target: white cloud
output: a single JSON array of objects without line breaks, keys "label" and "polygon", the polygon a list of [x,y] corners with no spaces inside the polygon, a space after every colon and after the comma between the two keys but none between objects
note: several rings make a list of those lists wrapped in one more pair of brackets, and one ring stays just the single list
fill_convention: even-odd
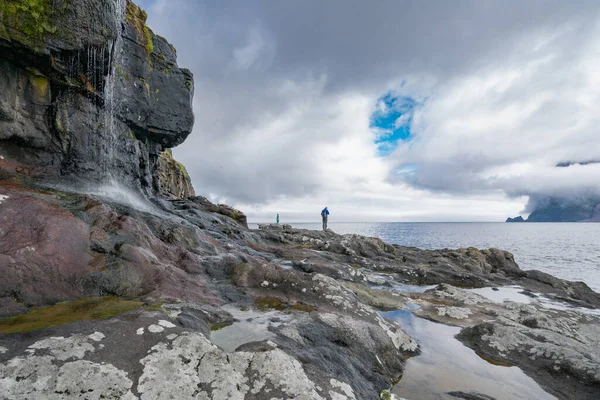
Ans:
[{"label": "white cloud", "polygon": [[460,192],[467,194],[483,190],[502,190],[509,194],[540,194],[547,195],[566,194],[577,190],[586,191],[598,186],[599,165],[592,165],[556,169],[555,164],[566,161],[581,161],[600,158],[600,147],[594,145],[599,136],[600,117],[596,111],[600,103],[600,85],[589,84],[598,80],[599,72],[592,65],[599,65],[600,26],[596,25],[589,36],[565,48],[562,36],[554,34],[541,47],[537,45],[528,53],[521,54],[516,63],[509,54],[492,65],[440,85],[428,103],[416,113],[412,128],[416,139],[414,144],[400,146],[394,155],[401,164],[414,163],[418,165],[417,173],[407,179],[422,188]]}]

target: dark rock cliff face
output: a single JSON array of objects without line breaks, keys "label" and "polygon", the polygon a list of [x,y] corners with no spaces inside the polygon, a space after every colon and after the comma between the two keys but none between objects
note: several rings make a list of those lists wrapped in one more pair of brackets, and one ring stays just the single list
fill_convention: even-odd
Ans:
[{"label": "dark rock cliff face", "polygon": [[127,187],[141,190],[147,194],[160,193],[162,186],[156,173],[161,151],[181,144],[190,133],[193,125],[191,102],[193,94],[193,80],[190,71],[177,67],[175,50],[166,40],[154,34],[145,24],[145,13],[130,1],[62,0],[6,0],[0,6],[0,151],[3,157],[0,163],[0,172],[71,183],[78,182],[117,183]]}]

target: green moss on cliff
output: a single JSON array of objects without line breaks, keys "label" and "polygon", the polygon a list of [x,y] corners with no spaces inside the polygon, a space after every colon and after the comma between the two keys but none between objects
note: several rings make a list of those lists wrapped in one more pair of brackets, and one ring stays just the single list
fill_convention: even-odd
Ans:
[{"label": "green moss on cliff", "polygon": [[43,76],[34,76],[30,76],[30,81],[35,92],[38,97],[44,99],[48,97],[49,89],[49,82],[47,78]]},{"label": "green moss on cliff", "polygon": [[25,69],[29,72],[29,80],[35,93],[39,98],[44,99],[48,97],[49,91],[49,81],[47,77],[38,70],[30,67]]},{"label": "green moss on cliff", "polygon": [[54,14],[57,10],[52,7],[51,0],[2,0],[0,3],[0,21],[4,28],[4,35],[8,35],[9,29],[11,37],[33,47],[40,47],[44,42],[44,38],[57,32],[57,28],[52,23]]},{"label": "green moss on cliff", "polygon": [[185,167],[181,162],[177,162],[178,166],[185,178],[189,181],[190,179],[190,177],[188,173],[186,168]]},{"label": "green moss on cliff", "polygon": [[381,400],[391,400],[392,398],[392,394],[387,390],[385,390],[381,392],[380,397]]},{"label": "green moss on cliff", "polygon": [[146,89],[147,95],[149,98],[150,96],[151,88],[149,83],[144,79],[146,78],[141,77],[138,79],[142,82]]},{"label": "green moss on cliff", "polygon": [[129,75],[120,65],[116,64],[115,65],[115,71],[118,76],[123,79],[128,80],[130,79]]},{"label": "green moss on cliff", "polygon": [[148,55],[154,51],[154,44],[152,38],[152,34],[150,30],[146,24],[147,17],[147,13],[142,9],[133,3],[132,1],[128,0],[127,3],[127,20],[131,23],[137,34]]}]

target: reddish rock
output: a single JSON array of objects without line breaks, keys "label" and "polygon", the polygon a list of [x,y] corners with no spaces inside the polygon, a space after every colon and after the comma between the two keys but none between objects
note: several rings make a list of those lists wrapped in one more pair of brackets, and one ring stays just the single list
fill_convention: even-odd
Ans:
[{"label": "reddish rock", "polygon": [[110,295],[151,300],[196,301],[215,305],[223,303],[207,284],[206,267],[201,260],[206,257],[220,269],[219,252],[225,253],[223,244],[187,226],[150,216],[144,218],[121,215],[112,207],[86,195],[55,194],[26,188],[13,181],[0,181],[0,269],[3,278],[0,282],[0,316],[13,315],[26,311],[26,307],[46,305],[87,296]]},{"label": "reddish rock", "polygon": [[41,305],[83,296],[84,290],[80,283],[82,277],[94,271],[90,264],[93,259],[89,251],[89,229],[86,223],[64,210],[40,198],[35,197],[30,193],[2,187],[2,195],[6,196],[0,206],[0,253],[4,255],[0,260],[0,268],[3,278],[0,282],[0,297],[12,298],[29,306]]}]

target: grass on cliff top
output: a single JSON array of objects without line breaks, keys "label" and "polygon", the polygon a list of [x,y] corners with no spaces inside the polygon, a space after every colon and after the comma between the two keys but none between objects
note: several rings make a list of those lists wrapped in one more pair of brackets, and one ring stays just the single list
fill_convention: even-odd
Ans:
[{"label": "grass on cliff top", "polygon": [[127,2],[127,20],[131,23],[135,30],[139,38],[142,42],[147,54],[150,55],[154,50],[154,44],[152,39],[152,35],[147,25],[146,26],[147,15],[146,11],[145,11],[131,1],[129,0]]},{"label": "grass on cliff top", "polygon": [[186,168],[182,163],[177,161],[179,168],[186,180],[187,179],[189,182],[190,178],[189,173],[188,173]]},{"label": "grass on cliff top", "polygon": [[61,303],[55,305],[33,309],[28,314],[0,319],[0,333],[8,334],[38,330],[53,326],[61,325],[81,320],[103,319],[118,315],[139,308],[143,306],[143,302],[123,300],[122,298],[112,297],[96,297],[79,299],[74,301]]},{"label": "grass on cliff top", "polygon": [[165,157],[167,159],[175,161],[179,169],[183,175],[186,180],[190,181],[190,177],[188,172],[184,164],[174,159],[173,155],[172,154],[172,149],[168,148],[162,152],[161,155]]}]

